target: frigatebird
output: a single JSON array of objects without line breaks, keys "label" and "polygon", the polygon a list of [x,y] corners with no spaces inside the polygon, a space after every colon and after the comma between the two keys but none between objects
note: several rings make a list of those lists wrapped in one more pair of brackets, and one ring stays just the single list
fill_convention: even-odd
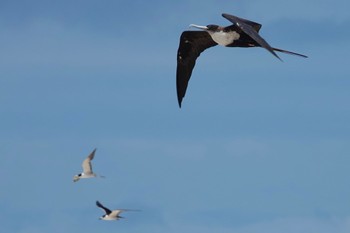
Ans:
[{"label": "frigatebird", "polygon": [[184,98],[191,75],[197,59],[204,50],[217,45],[228,47],[261,47],[266,49],[276,57],[281,60],[281,59],[275,52],[275,51],[303,57],[307,59],[307,56],[302,54],[297,53],[277,48],[272,47],[259,35],[259,31],[262,25],[252,21],[224,13],[221,15],[233,24],[225,27],[211,24],[206,26],[201,26],[193,24],[189,26],[201,29],[204,31],[185,31],[181,34],[179,47],[177,54],[177,66],[176,79],[178,103],[180,108],[183,97]]}]

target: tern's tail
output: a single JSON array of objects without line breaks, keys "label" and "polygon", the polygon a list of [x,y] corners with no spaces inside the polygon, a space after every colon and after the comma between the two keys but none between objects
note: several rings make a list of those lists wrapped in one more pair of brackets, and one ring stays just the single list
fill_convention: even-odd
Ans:
[{"label": "tern's tail", "polygon": [[277,48],[273,48],[274,51],[280,52],[292,55],[300,56],[301,57],[308,58],[308,56],[301,54],[285,50]]}]

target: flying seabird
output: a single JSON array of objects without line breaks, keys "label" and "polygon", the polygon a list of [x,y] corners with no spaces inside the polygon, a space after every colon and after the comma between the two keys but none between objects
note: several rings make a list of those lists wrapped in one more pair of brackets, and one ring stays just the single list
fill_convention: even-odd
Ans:
[{"label": "flying seabird", "polygon": [[[73,177],[73,181],[75,182],[81,179],[82,178],[92,178],[97,176],[97,174],[93,173],[92,169],[91,160],[93,160],[93,159],[95,155],[96,149],[94,149],[90,154],[83,162],[82,164],[83,172]],[[98,177],[104,178],[104,176],[100,176]]]},{"label": "flying seabird", "polygon": [[112,211],[109,209],[105,207],[98,201],[96,201],[96,204],[97,206],[105,211],[105,215],[102,216],[98,219],[103,220],[119,220],[121,218],[125,218],[119,215],[122,214],[120,213],[127,211],[138,211],[140,210],[123,209],[117,209]]},{"label": "flying seabird", "polygon": [[277,58],[281,60],[281,59],[274,51],[300,56],[306,58],[307,56],[297,53],[277,48],[272,47],[258,34],[262,25],[258,23],[224,13],[222,16],[234,24],[224,27],[211,24],[212,25],[202,26],[192,24],[189,26],[201,29],[204,31],[185,31],[181,34],[179,47],[177,54],[177,70],[176,74],[177,96],[180,109],[182,100],[185,95],[188,84],[190,78],[197,59],[204,50],[217,45],[228,47],[261,47],[266,49]]}]

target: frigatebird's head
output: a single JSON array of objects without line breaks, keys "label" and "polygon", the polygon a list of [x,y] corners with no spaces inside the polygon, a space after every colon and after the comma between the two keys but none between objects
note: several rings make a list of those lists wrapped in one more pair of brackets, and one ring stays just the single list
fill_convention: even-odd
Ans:
[{"label": "frigatebird's head", "polygon": [[216,32],[222,30],[219,28],[221,28],[220,26],[212,24],[206,26],[202,26],[194,24],[190,24],[190,27],[193,27],[207,31]]},{"label": "frigatebird's head", "polygon": [[208,31],[217,32],[215,31],[220,31],[220,26],[211,24],[206,26]]}]

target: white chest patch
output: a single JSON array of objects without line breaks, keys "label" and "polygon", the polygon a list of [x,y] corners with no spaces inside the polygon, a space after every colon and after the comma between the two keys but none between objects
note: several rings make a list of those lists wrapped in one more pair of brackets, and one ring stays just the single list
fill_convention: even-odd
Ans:
[{"label": "white chest patch", "polygon": [[234,31],[230,31],[232,32],[220,32],[212,33],[214,32],[209,32],[213,40],[218,44],[224,46],[228,45],[232,43],[240,38],[240,34]]}]

